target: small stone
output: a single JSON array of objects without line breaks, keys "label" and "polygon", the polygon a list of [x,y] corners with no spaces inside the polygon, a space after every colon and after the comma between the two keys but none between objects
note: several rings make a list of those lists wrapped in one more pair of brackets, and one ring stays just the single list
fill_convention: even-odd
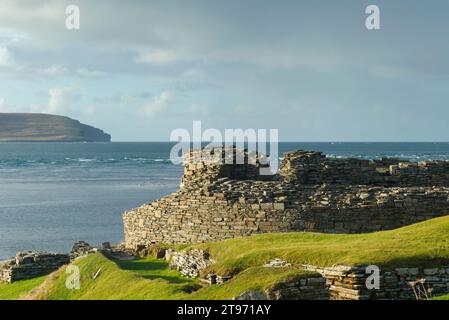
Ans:
[{"label": "small stone", "polygon": [[252,291],[246,291],[239,295],[231,299],[234,300],[267,300],[267,298],[263,292],[254,290]]},{"label": "small stone", "polygon": [[271,268],[281,268],[290,267],[291,265],[291,264],[284,260],[276,258],[270,261],[266,264],[265,263],[264,267]]},{"label": "small stone", "polygon": [[424,269],[424,275],[434,275],[438,273],[438,268],[433,268],[429,269]]}]

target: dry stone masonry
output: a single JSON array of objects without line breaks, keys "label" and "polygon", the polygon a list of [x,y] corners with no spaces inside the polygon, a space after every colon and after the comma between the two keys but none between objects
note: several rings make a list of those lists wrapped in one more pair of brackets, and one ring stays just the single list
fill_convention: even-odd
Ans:
[{"label": "dry stone masonry", "polygon": [[[360,265],[356,266],[338,265],[326,268],[310,265],[302,265],[292,266],[288,261],[277,258],[267,262],[263,266],[267,268],[295,268],[305,271],[304,274],[282,280],[263,290],[247,290],[232,299],[237,300],[377,300],[381,299],[396,300],[411,300],[420,299],[425,300],[449,293],[449,266],[419,268],[415,267],[409,268],[388,268],[384,270],[380,270],[379,287],[370,289],[367,285],[367,281],[372,272],[368,271],[368,266]],[[184,276],[192,278],[200,278],[201,282],[208,285],[222,284],[228,281],[233,277],[206,273],[208,267],[215,262],[204,250],[194,249],[179,252],[172,249],[167,249],[165,259],[169,261],[171,268],[180,271]]]},{"label": "dry stone masonry", "polygon": [[367,160],[347,158],[329,158],[319,152],[297,151],[285,154],[281,164],[280,173],[272,176],[259,176],[260,160],[252,161],[244,150],[233,149],[234,159],[239,156],[246,161],[242,164],[224,164],[216,160],[224,157],[225,147],[200,151],[193,150],[186,154],[185,167],[180,190],[155,202],[124,213],[125,241],[126,247],[135,249],[139,246],[147,246],[153,243],[198,243],[251,235],[256,233],[310,231],[330,233],[361,233],[392,229],[449,214],[449,161],[410,162],[397,159]]},{"label": "dry stone masonry", "polygon": [[437,296],[449,293],[449,267],[422,268],[398,268],[390,270],[381,271],[380,276],[380,284],[379,289],[367,289],[366,282],[368,276],[366,266],[337,266],[326,268],[321,268],[313,266],[303,266],[304,269],[318,272],[325,278],[330,294],[330,299],[337,300],[374,300],[378,299],[401,300],[427,299]]},{"label": "dry stone masonry", "polygon": [[51,253],[33,252],[20,252],[12,259],[3,262],[0,266],[0,282],[6,282],[11,283],[16,281],[29,279],[48,274],[56,270],[62,266],[69,263],[70,259],[68,254],[59,254]]},{"label": "dry stone masonry", "polygon": [[381,271],[379,288],[368,289],[366,283],[368,276],[372,273],[367,273],[367,266],[346,266],[342,265],[323,268],[310,265],[303,265],[298,268],[317,273],[316,275],[310,275],[296,279],[289,279],[282,281],[263,291],[246,291],[233,299],[240,300],[282,300],[286,299],[293,300],[372,300],[413,300],[417,299],[426,300],[449,293],[449,267],[423,268],[398,268]]},{"label": "dry stone masonry", "polygon": [[291,279],[284,280],[277,283],[273,286],[264,290],[258,290],[246,291],[238,296],[233,298],[233,300],[329,300],[329,290],[326,284],[326,280],[318,274],[314,275],[301,276]]},{"label": "dry stone masonry", "polygon": [[0,263],[0,283],[5,282],[12,283],[17,281],[29,279],[49,274],[54,271],[76,259],[98,251],[98,249],[83,241],[79,241],[74,244],[70,253],[68,254],[28,251],[22,252],[18,252],[15,257]]}]

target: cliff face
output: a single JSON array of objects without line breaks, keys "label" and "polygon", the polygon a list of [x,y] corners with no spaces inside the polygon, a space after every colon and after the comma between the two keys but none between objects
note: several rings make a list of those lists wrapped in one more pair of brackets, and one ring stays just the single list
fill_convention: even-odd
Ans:
[{"label": "cliff face", "polygon": [[83,124],[78,121],[66,117],[46,114],[4,113],[0,113],[0,142],[111,142],[111,136],[99,129]]}]

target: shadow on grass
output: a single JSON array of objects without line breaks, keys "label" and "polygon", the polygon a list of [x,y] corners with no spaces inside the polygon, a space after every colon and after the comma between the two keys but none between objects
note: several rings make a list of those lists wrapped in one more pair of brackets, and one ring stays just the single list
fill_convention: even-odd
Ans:
[{"label": "shadow on grass", "polygon": [[139,260],[121,261],[117,262],[117,263],[120,267],[121,268],[125,270],[136,271],[154,271],[158,272],[166,270],[168,270],[169,266],[168,263],[162,260],[157,260],[137,259]]},{"label": "shadow on grass", "polygon": [[171,283],[175,283],[179,284],[186,283],[190,283],[189,279],[184,278],[176,271],[170,270],[167,262],[162,260],[150,259],[138,259],[140,260],[122,261],[116,262],[121,269],[130,271],[134,272],[140,276],[144,278],[152,280],[161,279],[165,280]]}]

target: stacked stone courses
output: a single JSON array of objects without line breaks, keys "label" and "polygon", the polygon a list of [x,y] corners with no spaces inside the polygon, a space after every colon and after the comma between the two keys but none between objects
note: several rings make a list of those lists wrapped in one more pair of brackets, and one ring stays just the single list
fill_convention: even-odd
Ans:
[{"label": "stacked stone courses", "polygon": [[70,261],[69,255],[65,254],[61,254],[38,252],[19,252],[14,258],[0,263],[0,282],[6,282],[11,283],[16,281],[29,279],[48,274],[56,270],[62,266],[69,263]]},{"label": "stacked stone courses", "polygon": [[375,290],[369,290],[366,286],[366,282],[369,275],[366,272],[366,266],[335,266],[327,268],[321,268],[305,265],[304,269],[320,273],[325,278],[330,294],[330,299],[335,300],[375,300],[379,299],[400,300],[428,299],[437,296],[447,294],[449,290],[449,268],[445,267],[425,268],[399,268],[383,271],[380,274],[379,288]]},{"label": "stacked stone courses", "polygon": [[361,233],[392,229],[449,214],[449,161],[410,162],[398,159],[367,160],[348,158],[329,158],[320,152],[296,151],[285,154],[281,163],[279,174],[268,176],[259,174],[263,162],[259,156],[237,149],[231,150],[231,160],[244,159],[244,163],[239,164],[221,163],[228,149],[192,150],[186,154],[185,167],[180,190],[155,202],[124,213],[125,243],[129,248],[156,243],[198,243],[251,235],[256,233],[304,231],[335,233]]}]

